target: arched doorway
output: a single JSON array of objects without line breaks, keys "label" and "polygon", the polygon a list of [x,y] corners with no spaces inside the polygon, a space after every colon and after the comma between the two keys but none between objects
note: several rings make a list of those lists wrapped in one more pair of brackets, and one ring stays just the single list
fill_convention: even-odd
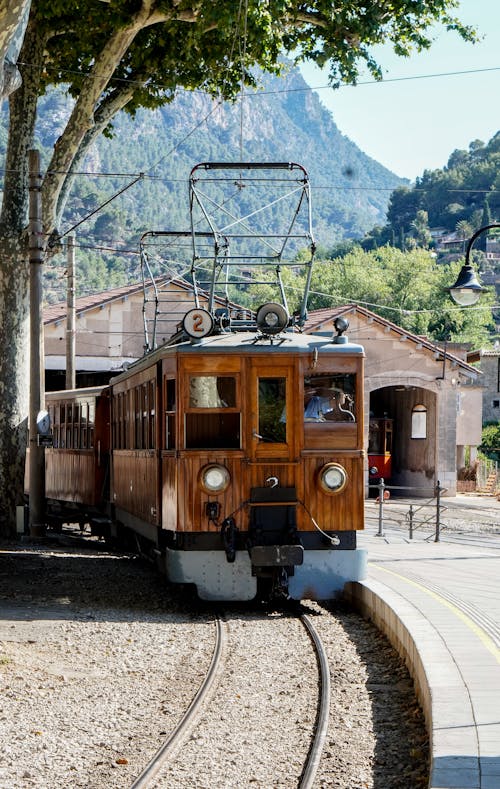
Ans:
[{"label": "arched doorway", "polygon": [[[384,483],[402,490],[393,490],[392,495],[415,496],[432,496],[436,479],[437,437],[437,400],[436,393],[418,386],[396,384],[373,390],[369,397],[369,415],[368,472],[370,485],[376,485],[385,470]],[[373,453],[376,448],[385,451],[384,461]]]}]

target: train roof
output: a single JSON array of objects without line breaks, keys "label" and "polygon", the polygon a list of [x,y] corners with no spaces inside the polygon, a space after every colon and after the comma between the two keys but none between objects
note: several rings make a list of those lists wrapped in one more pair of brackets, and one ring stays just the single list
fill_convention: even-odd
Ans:
[{"label": "train roof", "polygon": [[69,390],[45,391],[45,399],[48,400],[74,399],[75,397],[82,398],[90,398],[97,397],[107,394],[108,386],[103,384],[103,385],[89,387],[85,387]]},{"label": "train roof", "polygon": [[316,351],[331,352],[337,355],[365,355],[363,346],[350,342],[346,336],[334,337],[331,331],[327,334],[316,333],[312,334],[300,333],[289,330],[276,335],[265,335],[258,332],[229,332],[208,336],[198,341],[185,340],[174,345],[165,344],[150,352],[135,362],[122,373],[112,378],[110,384],[117,382],[130,373],[144,368],[166,356],[182,355],[233,354],[284,354],[310,353]]}]

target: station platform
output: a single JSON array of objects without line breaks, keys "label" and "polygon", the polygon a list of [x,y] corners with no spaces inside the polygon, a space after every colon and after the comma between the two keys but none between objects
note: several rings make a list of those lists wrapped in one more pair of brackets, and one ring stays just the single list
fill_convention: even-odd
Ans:
[{"label": "station platform", "polygon": [[384,530],[383,534],[369,526],[359,537],[358,545],[368,550],[368,577],[363,583],[347,584],[345,596],[383,631],[404,659],[414,680],[417,693],[425,715],[429,731],[431,760],[429,789],[500,789],[500,505],[497,501],[499,530],[495,533],[466,537],[462,542],[456,534],[446,535],[437,543],[431,537],[410,541],[403,530]]}]

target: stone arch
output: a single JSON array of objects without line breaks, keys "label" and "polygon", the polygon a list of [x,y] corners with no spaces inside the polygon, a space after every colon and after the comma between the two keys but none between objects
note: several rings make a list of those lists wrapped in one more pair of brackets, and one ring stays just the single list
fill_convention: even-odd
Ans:
[{"label": "stone arch", "polygon": [[[385,417],[392,420],[391,477],[384,482],[393,487],[393,495],[432,497],[440,469],[440,405],[443,394],[434,383],[430,387],[420,380],[403,379],[394,377],[379,381],[381,385],[367,388],[366,399],[368,415],[377,418]],[[416,405],[425,407],[427,428],[425,437],[412,438],[412,412]],[[367,447],[368,443],[369,418],[366,427]],[[454,445],[454,435],[449,437]]]}]

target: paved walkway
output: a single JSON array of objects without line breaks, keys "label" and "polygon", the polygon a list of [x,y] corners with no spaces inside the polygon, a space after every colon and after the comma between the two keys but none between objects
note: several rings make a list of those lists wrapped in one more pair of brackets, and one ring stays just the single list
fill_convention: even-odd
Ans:
[{"label": "paved walkway", "polygon": [[370,524],[358,543],[369,550],[369,577],[364,583],[350,585],[348,591],[354,601],[382,628],[405,659],[413,676],[431,735],[431,768],[430,789],[500,789],[500,503],[494,500],[484,503],[475,501],[454,503],[466,506],[464,521],[478,519],[478,508],[488,506],[494,519],[498,514],[498,533],[466,535],[462,543],[458,534],[443,534],[440,542],[421,538],[410,542],[403,529],[385,530],[383,537],[377,534],[378,529]]}]

